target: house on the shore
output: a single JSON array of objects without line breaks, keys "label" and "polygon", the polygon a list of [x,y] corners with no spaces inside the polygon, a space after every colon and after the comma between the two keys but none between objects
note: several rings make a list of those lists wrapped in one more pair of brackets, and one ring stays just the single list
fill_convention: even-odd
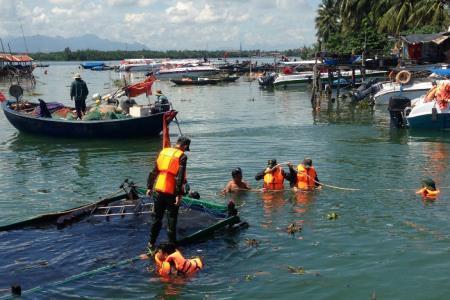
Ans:
[{"label": "house on the shore", "polygon": [[433,34],[414,34],[402,36],[400,38],[403,45],[403,58],[419,64],[434,63],[450,63],[450,31]]}]

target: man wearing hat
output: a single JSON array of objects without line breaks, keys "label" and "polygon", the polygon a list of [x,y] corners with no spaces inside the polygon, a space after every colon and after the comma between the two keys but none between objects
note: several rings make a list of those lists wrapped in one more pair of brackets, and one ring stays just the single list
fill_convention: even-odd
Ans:
[{"label": "man wearing hat", "polygon": [[148,244],[148,252],[152,254],[155,249],[155,244],[162,226],[162,221],[165,211],[168,210],[168,218],[167,235],[170,243],[176,244],[176,229],[179,206],[181,203],[184,192],[184,186],[186,182],[186,175],[187,157],[184,151],[189,151],[190,139],[184,136],[179,137],[175,146],[162,149],[157,158],[154,168],[149,174],[147,182],[147,195],[154,197],[154,216],[150,236],[150,240]]},{"label": "man wearing hat", "polygon": [[85,101],[89,92],[86,83],[81,78],[80,74],[76,73],[74,77],[74,81],[72,82],[71,87],[70,94],[71,100],[75,100],[75,106],[77,114],[77,119],[81,120],[82,119],[82,115],[86,112],[86,105]]},{"label": "man wearing hat", "polygon": [[156,108],[158,112],[162,112],[170,110],[170,104],[168,98],[164,95],[160,89],[158,89],[155,94],[157,96],[157,100],[155,102],[155,108]]},{"label": "man wearing hat", "polygon": [[267,190],[284,190],[284,180],[286,179],[291,182],[292,182],[290,175],[285,172],[277,163],[276,159],[268,159],[268,165],[266,169],[256,174],[255,179],[258,181],[262,179],[264,180],[263,188]]},{"label": "man wearing hat", "polygon": [[312,159],[306,157],[303,162],[297,166],[297,170],[293,169],[291,164],[287,165],[289,166],[290,173],[294,175],[295,180],[296,184],[295,183],[295,188],[303,191],[309,191],[320,187],[320,183],[315,169],[312,165]]}]

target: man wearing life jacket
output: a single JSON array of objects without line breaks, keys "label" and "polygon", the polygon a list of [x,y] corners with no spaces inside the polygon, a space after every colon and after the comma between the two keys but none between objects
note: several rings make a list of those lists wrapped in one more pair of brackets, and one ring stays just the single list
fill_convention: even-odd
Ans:
[{"label": "man wearing life jacket", "polygon": [[315,169],[312,165],[312,160],[309,158],[305,158],[303,162],[297,166],[296,171],[289,163],[290,174],[296,174],[296,183],[295,188],[301,190],[305,191],[309,191],[320,187],[320,183]]},{"label": "man wearing life jacket", "polygon": [[[159,250],[156,253],[154,257],[157,268],[158,274],[162,276],[177,275],[189,275],[194,273],[203,268],[203,263],[199,257],[197,257],[190,259],[185,259],[179,250],[176,249],[175,245],[169,243],[161,246]],[[146,254],[140,256],[141,259],[149,259],[148,255],[144,255]]]},{"label": "man wearing life jacket", "polygon": [[231,172],[232,180],[230,180],[225,188],[224,187],[223,193],[234,192],[240,191],[243,190],[250,190],[250,188],[247,182],[243,181],[243,177],[241,168],[239,167],[238,167]]},{"label": "man wearing life jacket", "polygon": [[260,181],[262,178],[264,182],[263,187],[266,190],[270,190],[274,191],[279,190],[284,190],[284,180],[286,179],[291,182],[291,178],[277,163],[276,159],[268,160],[268,165],[266,169],[256,174],[255,180]]},{"label": "man wearing life jacket", "polygon": [[152,195],[154,199],[154,217],[150,235],[150,240],[148,246],[149,253],[155,251],[155,243],[160,231],[165,211],[168,210],[168,222],[167,233],[169,242],[175,244],[176,242],[176,228],[179,206],[181,203],[184,190],[184,185],[186,182],[186,175],[187,157],[184,152],[189,151],[190,139],[181,135],[177,141],[176,146],[162,149],[157,158],[154,169],[149,174],[147,182],[147,195]]},{"label": "man wearing life jacket", "polygon": [[437,197],[440,192],[436,187],[434,180],[430,178],[426,178],[421,181],[422,187],[420,190],[416,191],[416,194],[420,194],[424,200],[436,200]]}]

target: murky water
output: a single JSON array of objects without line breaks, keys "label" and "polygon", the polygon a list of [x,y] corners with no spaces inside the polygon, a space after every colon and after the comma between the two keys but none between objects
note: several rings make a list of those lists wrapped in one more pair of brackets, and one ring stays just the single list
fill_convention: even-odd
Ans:
[{"label": "murky water", "polygon": [[[206,267],[193,278],[168,283],[163,282],[147,269],[152,264],[142,261],[125,265],[55,287],[44,287],[30,298],[168,298],[172,297],[220,299],[226,298],[341,299],[369,299],[374,295],[379,299],[447,299],[450,291],[448,280],[450,274],[448,204],[450,135],[443,133],[393,131],[389,129],[385,108],[357,109],[341,101],[312,114],[308,90],[260,90],[255,82],[240,81],[225,85],[193,87],[178,87],[166,82],[156,82],[154,88],[162,88],[179,112],[182,132],[192,138],[188,164],[189,181],[193,189],[198,190],[203,198],[225,203],[229,199],[216,194],[229,180],[231,168],[241,166],[245,178],[254,188],[262,186],[252,178],[264,168],[268,159],[298,163],[306,156],[311,156],[321,181],[334,186],[361,189],[350,191],[326,188],[316,194],[264,194],[252,192],[233,196],[241,206],[241,216],[251,224],[249,229],[237,235],[219,238],[183,249],[185,255],[203,255]],[[0,119],[0,224],[4,225],[42,213],[78,206],[115,191],[124,178],[130,178],[143,185],[160,144],[160,140],[86,141],[51,139],[19,134],[1,114]],[[99,226],[77,225],[61,230],[37,230],[0,233],[0,289],[17,282],[27,289],[132,257],[142,252],[147,241],[149,226],[146,222],[126,221]],[[59,101],[69,104],[69,86],[74,73],[79,71],[75,64],[55,64],[50,67],[46,76],[41,69],[35,71],[38,81],[36,89],[26,98]],[[435,178],[442,194],[435,203],[424,203],[414,193],[424,176]],[[117,73],[81,71],[92,93],[105,91],[112,79],[118,78]],[[292,222],[300,223],[304,230],[292,237],[285,230]],[[340,217],[336,220],[328,220],[326,215],[335,211]],[[245,239],[257,239],[258,247],[248,246]],[[303,271],[295,273],[291,267],[303,267]],[[171,131],[175,135],[178,128],[172,124]]]}]

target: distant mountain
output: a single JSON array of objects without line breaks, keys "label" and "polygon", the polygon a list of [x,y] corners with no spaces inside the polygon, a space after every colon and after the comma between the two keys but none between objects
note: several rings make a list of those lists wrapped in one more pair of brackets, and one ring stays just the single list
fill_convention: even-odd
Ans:
[{"label": "distant mountain", "polygon": [[[112,41],[104,39],[92,34],[88,34],[77,37],[65,38],[60,36],[52,37],[40,35],[25,37],[29,53],[38,52],[52,52],[63,51],[67,46],[72,50],[82,50],[89,49],[106,51],[123,50],[136,50],[149,49],[145,45],[138,43],[134,43],[130,44],[122,42]],[[7,45],[9,43],[12,52],[24,52],[26,51],[23,37],[5,37],[7,38],[2,38],[6,53],[9,51]]]}]

